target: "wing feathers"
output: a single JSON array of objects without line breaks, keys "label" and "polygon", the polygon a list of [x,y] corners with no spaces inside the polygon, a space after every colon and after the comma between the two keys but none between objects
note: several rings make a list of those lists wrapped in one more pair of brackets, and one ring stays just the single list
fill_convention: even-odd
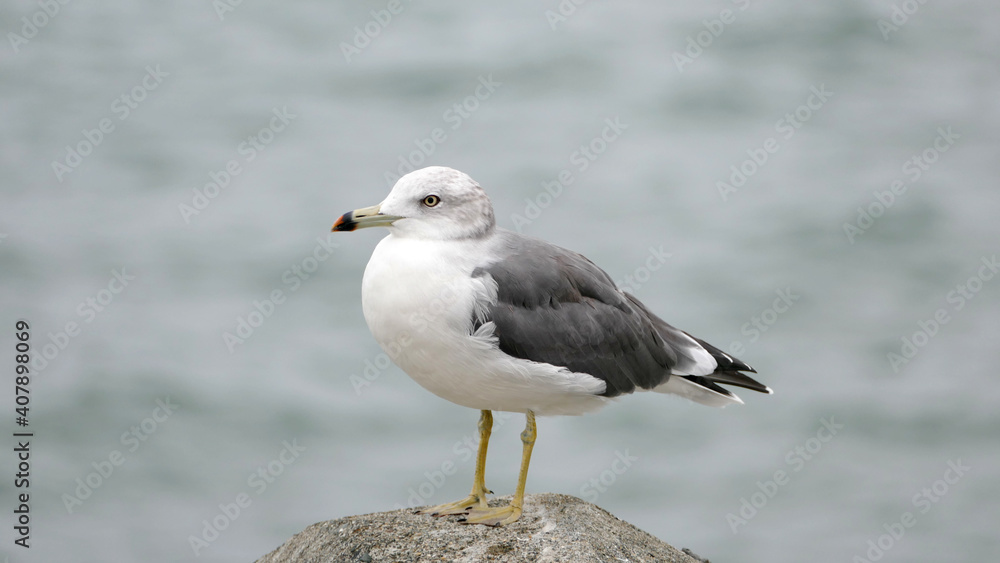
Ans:
[{"label": "wing feathers", "polygon": [[[636,298],[619,290],[607,274],[583,256],[539,240],[504,231],[502,259],[473,270],[473,276],[490,277],[497,287],[496,301],[486,304],[486,315],[474,314],[473,331],[492,321],[501,351],[515,357],[564,367],[570,371],[588,374],[607,383],[604,395],[609,397],[632,392],[637,388],[673,392],[706,404],[719,405],[742,401],[717,383],[733,385],[767,393],[771,390],[739,371],[753,371],[750,366],[707,343],[671,326],[651,312]],[[684,382],[673,382],[683,376]]]}]

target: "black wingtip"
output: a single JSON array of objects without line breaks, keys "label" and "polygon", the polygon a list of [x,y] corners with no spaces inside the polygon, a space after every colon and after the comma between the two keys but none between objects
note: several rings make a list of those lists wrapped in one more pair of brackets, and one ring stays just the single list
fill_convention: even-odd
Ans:
[{"label": "black wingtip", "polygon": [[703,376],[713,382],[740,387],[767,394],[773,394],[773,391],[767,386],[759,382],[745,374],[738,371],[717,371],[713,373]]}]

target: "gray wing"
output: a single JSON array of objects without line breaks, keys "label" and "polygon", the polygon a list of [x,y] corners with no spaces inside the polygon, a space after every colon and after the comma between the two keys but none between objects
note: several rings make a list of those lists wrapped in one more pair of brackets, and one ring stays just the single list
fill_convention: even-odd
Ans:
[{"label": "gray wing", "polygon": [[498,286],[497,301],[489,309],[487,318],[475,320],[475,329],[487,321],[494,321],[501,351],[515,357],[565,367],[571,371],[589,374],[606,382],[605,397],[633,392],[636,388],[649,389],[667,382],[674,366],[690,360],[684,356],[684,348],[701,347],[687,336],[652,315],[634,298],[619,291],[606,273],[581,255],[544,242],[504,231],[502,235],[501,259],[474,270],[473,276],[490,275]]}]

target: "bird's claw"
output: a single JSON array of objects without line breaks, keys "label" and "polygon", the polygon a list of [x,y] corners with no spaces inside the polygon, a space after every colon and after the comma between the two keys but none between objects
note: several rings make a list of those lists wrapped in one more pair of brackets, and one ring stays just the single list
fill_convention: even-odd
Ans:
[{"label": "bird's claw", "polygon": [[464,499],[454,502],[428,507],[418,511],[417,514],[428,514],[437,517],[452,515],[461,515],[468,514],[470,510],[478,505],[481,508],[487,508],[488,506],[485,496],[471,494]]},{"label": "bird's claw", "polygon": [[493,508],[478,508],[470,510],[461,522],[465,524],[479,524],[496,527],[505,526],[518,520],[522,513],[522,508],[514,505],[505,506]]}]

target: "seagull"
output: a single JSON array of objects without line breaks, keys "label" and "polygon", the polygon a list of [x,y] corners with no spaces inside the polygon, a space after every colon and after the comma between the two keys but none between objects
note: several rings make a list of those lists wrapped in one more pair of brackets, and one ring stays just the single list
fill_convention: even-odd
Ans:
[{"label": "seagull", "polygon": [[[397,365],[426,390],[456,404],[481,411],[478,427],[480,437],[473,487],[469,497],[420,511],[437,516],[464,515],[464,523],[501,526],[513,523],[521,517],[528,467],[536,436],[535,415],[579,415],[599,409],[620,396],[642,390],[674,394],[714,408],[744,402],[720,383],[770,394],[772,390],[742,372],[757,373],[751,366],[660,319],[635,297],[617,287],[609,275],[581,254],[497,226],[492,205],[484,189],[465,173],[444,166],[430,166],[401,176],[382,203],[343,214],[334,224],[331,231],[350,231],[371,227],[387,227],[390,233],[378,243],[365,269],[362,284],[362,309],[369,328],[378,344]],[[489,507],[485,479],[487,449],[493,423],[492,411],[523,413],[526,418],[521,465],[515,493],[507,506]]]}]

